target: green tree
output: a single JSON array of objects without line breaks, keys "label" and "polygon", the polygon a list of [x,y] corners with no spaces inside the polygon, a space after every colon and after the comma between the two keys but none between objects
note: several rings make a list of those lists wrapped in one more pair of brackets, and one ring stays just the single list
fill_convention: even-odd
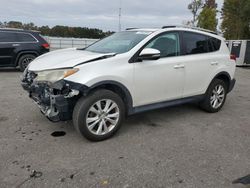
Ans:
[{"label": "green tree", "polygon": [[13,28],[17,28],[21,29],[22,27],[22,22],[16,21],[10,21],[9,23],[8,21],[7,27]]},{"label": "green tree", "polygon": [[80,27],[71,27],[58,25],[51,28],[48,26],[43,26],[39,27],[37,26],[33,23],[24,23],[17,21],[12,21],[8,22],[0,23],[0,27],[6,27],[23,29],[30,30],[36,30],[40,31],[42,35],[49,36],[62,37],[66,37],[85,38],[94,38],[99,39],[114,33],[110,31],[106,32],[105,32],[99,29],[94,28]]},{"label": "green tree", "polygon": [[190,10],[193,15],[193,18],[191,22],[193,26],[196,26],[197,20],[199,13],[199,12],[203,5],[203,1],[201,0],[192,0],[192,2],[188,5],[188,9]]},{"label": "green tree", "polygon": [[241,17],[243,24],[243,31],[242,36],[243,34],[242,38],[246,39],[250,39],[250,0],[246,0],[242,8],[242,13]]},{"label": "green tree", "polygon": [[43,26],[39,28],[39,31],[41,31],[41,34],[47,36],[51,35],[50,34],[50,30],[49,26]]},{"label": "green tree", "polygon": [[23,29],[30,30],[37,30],[38,28],[39,27],[35,26],[35,24],[31,22],[32,23],[23,24],[22,27]]},{"label": "green tree", "polygon": [[249,39],[250,37],[250,0],[225,0],[223,6],[222,11],[222,15],[223,21],[221,27],[222,31],[227,39]]},{"label": "green tree", "polygon": [[198,27],[199,27],[210,30],[215,31],[216,31],[217,26],[218,22],[216,18],[217,10],[216,11],[217,6],[215,2],[215,0],[206,0],[206,1],[201,12],[198,17]]},{"label": "green tree", "polygon": [[216,11],[217,13],[216,9],[209,8],[205,7],[200,14],[198,18],[198,27],[214,31],[216,31],[217,26]]}]

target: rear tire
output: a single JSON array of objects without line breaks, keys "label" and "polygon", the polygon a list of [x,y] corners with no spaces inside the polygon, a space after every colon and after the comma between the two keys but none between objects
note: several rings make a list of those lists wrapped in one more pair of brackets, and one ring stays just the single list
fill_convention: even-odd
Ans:
[{"label": "rear tire", "polygon": [[200,107],[207,112],[211,113],[215,113],[221,110],[226,100],[227,94],[227,87],[224,81],[219,79],[215,79],[210,85],[205,95],[205,99],[200,103]]},{"label": "rear tire", "polygon": [[124,103],[123,102],[119,95],[111,91],[102,89],[103,90],[98,90],[90,94],[89,96],[80,98],[75,107],[73,113],[73,123],[76,130],[83,136],[89,140],[94,141],[101,141],[109,138],[113,136],[119,129],[124,119],[125,113]]},{"label": "rear tire", "polygon": [[25,54],[27,55],[22,55],[19,59],[18,64],[20,68],[20,72],[21,71],[23,72],[29,64],[30,63],[36,58],[36,56],[31,54]]}]

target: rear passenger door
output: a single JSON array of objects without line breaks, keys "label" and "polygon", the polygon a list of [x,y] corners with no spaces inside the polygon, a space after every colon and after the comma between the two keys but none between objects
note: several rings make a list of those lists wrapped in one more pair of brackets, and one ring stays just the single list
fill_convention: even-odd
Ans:
[{"label": "rear passenger door", "polygon": [[211,78],[218,68],[220,61],[220,56],[218,52],[221,44],[221,41],[212,37],[193,32],[183,32],[182,35],[184,49],[183,47],[185,58],[184,57],[185,71],[185,81],[184,88],[183,97],[187,97],[192,96],[203,94],[205,93],[210,82]]},{"label": "rear passenger door", "polygon": [[8,66],[13,65],[14,58],[15,54],[14,52],[16,47],[14,42],[17,40],[17,37],[15,33],[14,32],[4,31],[0,31],[0,66]]}]

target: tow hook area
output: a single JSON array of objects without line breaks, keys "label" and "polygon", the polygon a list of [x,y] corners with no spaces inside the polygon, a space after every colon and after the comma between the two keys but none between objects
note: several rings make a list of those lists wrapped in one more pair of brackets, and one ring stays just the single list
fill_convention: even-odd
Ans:
[{"label": "tow hook area", "polygon": [[72,118],[72,114],[74,106],[79,97],[81,92],[79,88],[81,88],[76,84],[67,82],[63,80],[55,83],[54,84],[42,83],[33,82],[29,84],[30,83],[24,82],[22,84],[24,89],[28,91],[30,95],[29,95],[35,102],[39,107],[42,113],[50,120],[54,122],[70,120]]},{"label": "tow hook area", "polygon": [[50,105],[46,106],[42,105],[40,105],[40,108],[43,114],[50,120],[54,122],[63,121],[71,119],[72,114],[74,105],[76,101],[76,97],[81,93],[77,90],[75,90],[73,89],[68,92],[64,94],[56,94],[58,95],[51,94],[50,97]]},{"label": "tow hook area", "polygon": [[40,107],[43,114],[50,120],[54,122],[57,122],[63,120],[67,120],[71,118],[71,116],[70,112],[73,111],[74,101],[72,100],[71,99],[79,95],[80,92],[76,90],[71,90],[68,94],[64,95],[50,95],[50,105],[48,106],[43,107],[43,106]]},{"label": "tow hook area", "polygon": [[50,106],[45,106],[39,105],[40,108],[42,113],[50,120],[54,122],[56,122],[60,121],[59,116],[59,112],[56,108],[55,105],[56,103],[55,96],[52,96],[51,94],[50,99]]}]

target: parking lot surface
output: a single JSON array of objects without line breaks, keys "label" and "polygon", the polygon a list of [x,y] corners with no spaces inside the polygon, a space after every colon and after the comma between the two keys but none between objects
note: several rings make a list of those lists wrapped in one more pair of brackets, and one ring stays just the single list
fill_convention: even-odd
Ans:
[{"label": "parking lot surface", "polygon": [[[28,94],[21,88],[19,78],[21,73],[14,70],[0,70],[0,187],[87,187],[113,187],[117,188],[142,187],[158,188],[156,187],[217,188],[245,187],[241,185],[233,185],[231,181],[250,173],[250,69],[238,68],[236,74],[237,84],[234,91],[228,97],[225,106],[219,113],[209,114],[202,111],[196,105],[192,104],[158,110],[129,117],[115,137],[106,141],[95,143],[90,142],[78,135],[70,122],[51,123],[42,115],[36,105],[28,98]],[[56,131],[64,131],[66,135],[59,137],[55,137],[50,134]]]}]

